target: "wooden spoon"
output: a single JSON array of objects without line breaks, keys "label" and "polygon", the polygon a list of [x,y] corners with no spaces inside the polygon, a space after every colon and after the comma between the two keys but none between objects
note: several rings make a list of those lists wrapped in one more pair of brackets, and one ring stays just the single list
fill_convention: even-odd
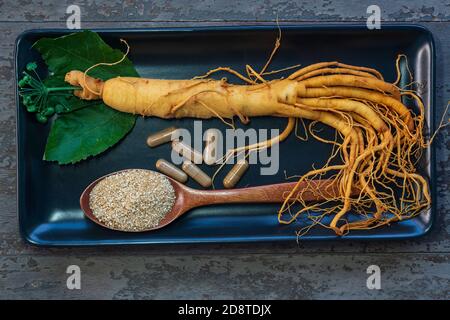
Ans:
[{"label": "wooden spoon", "polygon": [[[275,184],[244,188],[223,190],[199,190],[190,188],[166,176],[169,180],[173,187],[175,192],[175,202],[172,208],[160,222],[157,226],[148,229],[134,232],[143,232],[158,229],[166,226],[191,209],[203,206],[217,204],[240,203],[279,203],[283,202],[296,185],[297,182]],[[335,197],[338,193],[337,187],[328,180],[320,180],[301,183],[297,189],[297,195],[304,201],[315,201],[322,200],[325,194],[328,197]],[[98,224],[104,227],[115,230],[124,231],[107,226],[97,219],[90,207],[90,194],[95,185],[108,176],[128,170],[122,170],[101,177],[91,183],[83,192],[80,198],[80,205],[86,217]]]}]

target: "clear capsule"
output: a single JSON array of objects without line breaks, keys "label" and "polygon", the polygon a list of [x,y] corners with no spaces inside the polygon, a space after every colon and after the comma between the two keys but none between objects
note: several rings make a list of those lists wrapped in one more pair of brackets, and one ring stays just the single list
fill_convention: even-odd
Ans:
[{"label": "clear capsule", "polygon": [[196,165],[189,161],[184,161],[182,167],[183,171],[202,186],[206,188],[210,187],[212,185],[212,181],[210,177]]},{"label": "clear capsule", "polygon": [[201,153],[182,142],[178,141],[174,141],[173,140],[172,145],[173,150],[182,156],[186,159],[191,161],[192,162],[197,164],[201,164],[203,160],[203,157]]},{"label": "clear capsule", "polygon": [[156,163],[156,166],[157,170],[166,175],[182,183],[185,183],[188,179],[188,178],[187,174],[173,164],[163,159],[159,159]]},{"label": "clear capsule", "polygon": [[221,137],[221,132],[217,129],[208,129],[205,133],[205,146],[203,154],[203,159],[206,164],[211,165],[215,164],[218,159],[219,159],[218,148],[219,144],[219,140]]},{"label": "clear capsule", "polygon": [[164,143],[166,143],[176,139],[177,137],[177,130],[179,130],[175,127],[169,127],[153,134],[149,135],[147,139],[147,145],[150,147],[155,147]]},{"label": "clear capsule", "polygon": [[237,162],[228,173],[225,177],[223,181],[223,184],[225,188],[233,188],[239,181],[249,167],[249,163],[244,159],[242,159]]}]

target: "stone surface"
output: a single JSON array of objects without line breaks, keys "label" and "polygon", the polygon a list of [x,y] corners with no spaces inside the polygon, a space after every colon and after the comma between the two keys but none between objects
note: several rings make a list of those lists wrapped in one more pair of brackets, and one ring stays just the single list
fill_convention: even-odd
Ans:
[{"label": "stone surface", "polygon": [[[35,28],[65,28],[66,1],[0,1],[0,119],[0,298],[83,298],[96,299],[195,298],[205,299],[224,298],[387,298],[391,299],[416,298],[449,299],[450,281],[450,196],[450,129],[446,127],[437,137],[438,214],[435,226],[431,233],[422,238],[405,241],[377,242],[323,242],[258,244],[149,246],[136,247],[80,248],[39,248],[25,244],[19,237],[16,214],[16,183],[14,73],[14,41],[22,31]],[[81,2],[82,28],[134,27],[242,24],[256,24],[274,21],[278,13],[279,21],[292,23],[301,22],[320,23],[365,21],[367,7],[371,1],[234,1],[205,1],[198,1],[87,1]],[[418,22],[433,31],[436,42],[437,67],[436,84],[436,115],[441,115],[450,97],[449,54],[450,1],[382,1],[377,2],[381,9],[383,20],[393,22]],[[67,290],[65,269],[72,264],[80,265],[82,272],[82,290]],[[382,290],[368,290],[366,286],[366,268],[372,264],[380,265],[382,273]]]},{"label": "stone surface", "polygon": [[216,21],[220,22],[257,21],[275,21],[277,14],[280,21],[365,21],[367,8],[371,4],[379,5],[384,21],[450,21],[450,8],[448,1],[430,0],[417,1],[401,0],[396,1],[384,0],[374,1],[348,0],[344,1],[322,0],[286,0],[282,1],[272,0],[261,1],[257,0],[215,0],[194,0],[187,2],[183,0],[123,1],[116,0],[110,1],[94,1],[90,0],[77,2],[69,1],[57,1],[5,0],[0,3],[0,21],[27,21],[36,22],[65,21],[66,8],[74,3],[80,6],[84,21],[123,21],[157,21],[162,22],[185,21]]}]

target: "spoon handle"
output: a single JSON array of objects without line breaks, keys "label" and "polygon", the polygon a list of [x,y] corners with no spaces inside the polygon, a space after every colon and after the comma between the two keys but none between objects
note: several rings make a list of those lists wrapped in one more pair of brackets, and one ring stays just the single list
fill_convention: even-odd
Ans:
[{"label": "spoon handle", "polygon": [[[235,203],[277,203],[284,202],[286,198],[295,187],[298,182],[291,182],[289,183],[284,183],[228,190],[213,190],[209,191],[195,190],[192,204],[194,207],[212,204]],[[294,193],[293,199],[297,196],[305,201],[315,201],[323,199],[325,197],[332,197],[338,194],[337,187],[329,180],[319,180],[307,181],[300,183]]]}]

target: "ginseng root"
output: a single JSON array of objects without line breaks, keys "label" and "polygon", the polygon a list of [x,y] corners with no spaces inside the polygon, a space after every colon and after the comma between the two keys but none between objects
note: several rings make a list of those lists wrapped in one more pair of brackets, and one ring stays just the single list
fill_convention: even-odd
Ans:
[{"label": "ginseng root", "polygon": [[[331,229],[338,235],[343,235],[352,230],[371,229],[415,216],[432,203],[427,180],[416,172],[416,162],[427,144],[424,138],[424,107],[419,97],[413,92],[399,88],[396,83],[386,82],[377,70],[334,62],[322,62],[297,70],[285,79],[267,81],[251,67],[247,66],[248,78],[226,67],[215,69],[203,76],[188,80],[169,80],[121,77],[103,81],[92,78],[84,72],[75,70],[66,74],[66,82],[82,88],[74,94],[83,99],[102,99],[105,104],[120,111],[147,116],[166,118],[210,118],[231,119],[236,116],[243,122],[247,123],[251,117],[269,116],[290,118],[287,127],[279,140],[285,139],[294,129],[294,118],[312,120],[308,129],[313,137],[334,145],[332,156],[325,166],[312,170],[300,178],[297,185],[325,176],[334,179],[340,190],[339,196],[334,198],[322,193],[323,202],[305,203],[296,187],[289,194],[278,212],[279,223],[291,223],[301,215],[309,217],[314,225],[318,224]],[[319,137],[312,127],[319,122],[336,129],[337,141],[328,141]],[[207,77],[217,71],[229,72],[246,82],[245,86],[230,84],[226,79],[216,80]],[[404,105],[401,98],[406,95],[415,99],[418,111],[414,113]],[[275,142],[271,141],[239,150],[244,152],[268,147]],[[330,160],[340,155],[342,164],[332,164]],[[354,187],[361,191],[356,197],[351,195]],[[295,208],[300,203],[301,209]]]}]

